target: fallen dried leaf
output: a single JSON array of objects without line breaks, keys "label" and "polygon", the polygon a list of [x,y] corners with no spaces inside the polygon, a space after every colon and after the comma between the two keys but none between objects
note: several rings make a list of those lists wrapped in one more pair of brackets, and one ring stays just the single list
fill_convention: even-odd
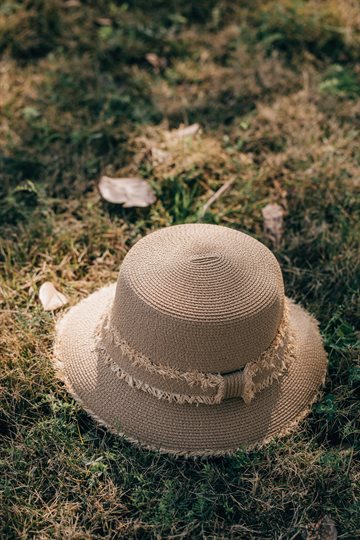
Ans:
[{"label": "fallen dried leaf", "polygon": [[66,296],[57,290],[54,285],[50,282],[46,282],[41,285],[39,292],[39,298],[45,311],[52,311],[57,309],[67,304],[68,300]]},{"label": "fallen dried leaf", "polygon": [[112,178],[105,176],[100,178],[99,186],[99,190],[102,196],[106,201],[117,204],[123,204],[123,206],[127,208],[132,207],[146,207],[155,202],[156,198],[154,193],[148,183],[144,180],[140,178]]},{"label": "fallen dried leaf", "polygon": [[262,213],[264,221],[264,232],[277,247],[281,240],[283,232],[283,222],[284,210],[280,205],[276,204],[268,204],[262,209]]},{"label": "fallen dried leaf", "polygon": [[168,134],[172,137],[174,137],[180,139],[189,137],[193,137],[200,129],[200,125],[197,123],[184,127],[179,128],[175,130],[173,130]]}]

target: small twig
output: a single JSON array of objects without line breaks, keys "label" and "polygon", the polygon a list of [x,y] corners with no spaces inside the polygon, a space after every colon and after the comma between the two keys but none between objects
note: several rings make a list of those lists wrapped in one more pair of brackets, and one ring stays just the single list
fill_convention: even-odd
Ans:
[{"label": "small twig", "polygon": [[210,198],[199,211],[199,218],[203,218],[206,213],[210,207],[215,201],[219,199],[224,192],[228,190],[235,180],[235,178],[232,178],[223,184]]}]

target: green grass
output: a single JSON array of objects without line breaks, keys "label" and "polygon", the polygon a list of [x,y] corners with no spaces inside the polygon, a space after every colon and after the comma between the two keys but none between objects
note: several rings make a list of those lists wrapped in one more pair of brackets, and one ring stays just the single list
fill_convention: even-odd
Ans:
[{"label": "green grass", "polygon": [[[360,379],[358,319],[360,218],[359,91],[360,9],[353,1],[209,2],[128,2],[37,0],[7,0],[0,5],[1,92],[0,149],[1,379],[0,538],[15,538],[231,538],[288,539],[319,538],[319,527],[326,514],[334,521],[341,540],[360,536],[359,485],[359,385]],[[50,361],[55,317],[42,311],[38,298],[39,285],[49,279],[71,298],[71,304],[114,278],[127,250],[148,231],[171,224],[198,221],[202,208],[214,191],[233,177],[235,183],[207,212],[202,220],[244,230],[271,246],[282,265],[287,293],[317,316],[330,361],[324,396],[294,434],[259,450],[220,459],[182,460],[138,450],[100,428],[78,407],[55,377]],[[96,186],[100,174],[139,175],[149,180],[158,197],[157,203],[146,209],[127,209],[101,202]],[[188,144],[171,146],[169,162],[155,163],[150,150],[164,143],[165,130],[198,121],[203,130]],[[286,211],[284,236],[276,250],[263,235],[261,209],[269,202],[278,202]],[[155,69],[146,58],[151,52],[161,60]]]}]

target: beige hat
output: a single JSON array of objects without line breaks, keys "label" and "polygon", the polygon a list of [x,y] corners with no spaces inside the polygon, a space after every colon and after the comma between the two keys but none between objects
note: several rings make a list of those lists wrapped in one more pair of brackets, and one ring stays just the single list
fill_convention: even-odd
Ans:
[{"label": "beige hat", "polygon": [[97,421],[130,440],[148,448],[179,455],[217,455],[233,453],[237,448],[266,442],[274,436],[289,433],[309,411],[325,378],[327,360],[316,321],[309,313],[286,297],[279,263],[267,247],[248,235],[225,227],[205,224],[186,224],[161,229],[143,238],[129,251],[122,264],[117,283],[102,288],[69,310],[57,325],[55,361],[68,390]]}]

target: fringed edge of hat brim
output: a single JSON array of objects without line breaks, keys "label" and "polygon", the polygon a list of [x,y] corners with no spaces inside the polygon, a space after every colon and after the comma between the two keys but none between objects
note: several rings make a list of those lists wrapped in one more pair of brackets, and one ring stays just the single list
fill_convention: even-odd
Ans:
[{"label": "fringed edge of hat brim", "polygon": [[[262,449],[272,442],[292,434],[298,426],[310,413],[313,405],[322,398],[327,370],[324,368],[324,373],[318,390],[307,405],[294,419],[289,422],[278,432],[268,436],[257,442],[248,444],[245,443],[233,449],[225,450],[212,450],[208,449],[201,451],[196,451],[176,450],[150,444],[141,441],[109,425],[84,404],[83,400],[76,393],[65,373],[65,368],[64,364],[57,356],[57,351],[60,344],[60,335],[59,328],[62,321],[62,316],[57,322],[57,336],[52,357],[52,364],[54,368],[57,379],[63,382],[67,390],[72,397],[95,422],[95,424],[101,427],[105,427],[110,433],[121,437],[141,450],[145,450],[171,456],[177,458],[192,458],[197,459],[213,457],[220,457],[233,456],[237,451],[242,450],[250,451]],[[315,317],[309,314],[313,323],[319,324]]]}]

